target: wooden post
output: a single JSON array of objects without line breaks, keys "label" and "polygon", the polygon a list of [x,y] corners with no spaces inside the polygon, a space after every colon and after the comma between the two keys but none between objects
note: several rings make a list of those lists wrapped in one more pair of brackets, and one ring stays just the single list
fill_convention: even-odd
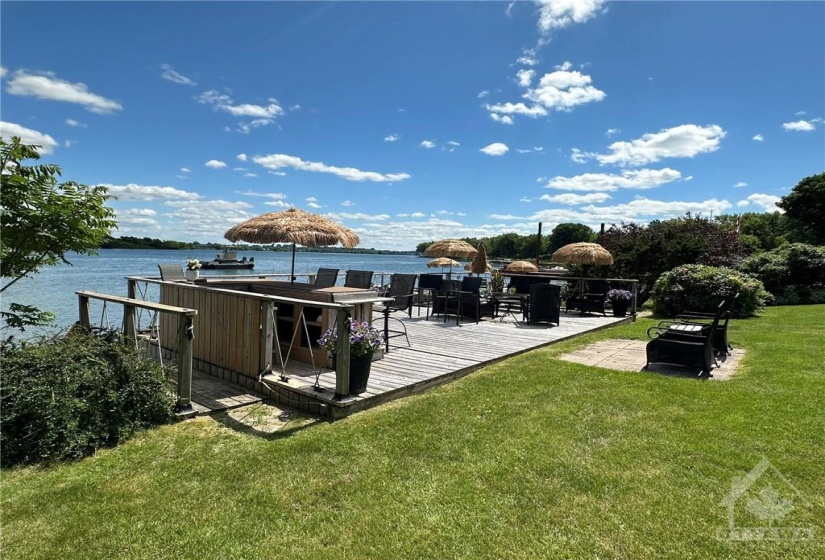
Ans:
[{"label": "wooden post", "polygon": [[185,412],[191,410],[192,373],[192,360],[193,356],[192,341],[194,334],[193,320],[191,316],[179,316],[178,345],[178,412]]},{"label": "wooden post", "polygon": [[538,224],[537,242],[536,257],[536,266],[539,267],[540,265],[541,246],[542,224],[540,221]]},{"label": "wooden post", "polygon": [[262,301],[261,306],[260,353],[258,371],[263,372],[267,370],[271,370],[273,355],[274,323],[274,314],[275,309],[273,301]]},{"label": "wooden post", "polygon": [[631,313],[635,318],[636,312],[637,301],[638,291],[638,281],[633,281],[631,289],[632,290],[631,307]]},{"label": "wooden post", "polygon": [[86,329],[91,329],[89,303],[89,298],[84,295],[78,295],[79,303],[79,319],[80,325]]},{"label": "wooden post", "polygon": [[124,304],[123,325],[123,331],[125,339],[136,342],[135,321],[135,306]]},{"label": "wooden post", "polygon": [[335,325],[337,334],[336,351],[336,387],[335,398],[342,398],[349,394],[350,349],[349,325],[350,321],[350,310],[347,308],[338,310]]},{"label": "wooden post", "polygon": [[136,299],[136,281],[132,279],[128,279],[127,282],[127,297],[131,299]]}]

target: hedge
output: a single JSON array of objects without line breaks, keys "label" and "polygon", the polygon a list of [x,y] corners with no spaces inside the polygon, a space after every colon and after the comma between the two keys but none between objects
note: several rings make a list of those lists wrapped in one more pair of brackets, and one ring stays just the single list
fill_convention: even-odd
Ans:
[{"label": "hedge", "polygon": [[805,244],[798,243],[781,246],[768,252],[755,255],[744,260],[736,268],[761,280],[768,291],[773,295],[774,303],[778,305],[797,304],[825,303],[825,248]]}]

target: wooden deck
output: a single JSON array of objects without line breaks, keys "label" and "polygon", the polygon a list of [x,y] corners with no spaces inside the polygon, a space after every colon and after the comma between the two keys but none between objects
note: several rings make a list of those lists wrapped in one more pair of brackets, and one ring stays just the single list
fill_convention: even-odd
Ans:
[{"label": "wooden deck", "polygon": [[[407,328],[411,346],[407,347],[405,338],[401,337],[391,339],[390,352],[381,359],[373,362],[366,393],[335,400],[335,371],[325,367],[313,370],[312,365],[294,361],[286,365],[287,381],[281,381],[279,370],[262,377],[264,384],[282,394],[285,390],[304,400],[315,401],[328,410],[332,418],[340,417],[447,382],[493,362],[585,333],[634,320],[632,317],[619,318],[571,313],[562,315],[560,325],[531,325],[515,322],[510,316],[503,322],[484,320],[479,323],[466,321],[456,325],[454,318],[445,323],[438,319],[413,316],[402,319]],[[322,391],[315,390],[316,374]],[[377,314],[374,321],[378,324],[382,319]]]},{"label": "wooden deck", "polygon": [[203,415],[235,408],[262,401],[267,397],[261,393],[247,389],[239,385],[228,382],[200,372],[194,371],[192,382],[192,407],[195,415]]}]

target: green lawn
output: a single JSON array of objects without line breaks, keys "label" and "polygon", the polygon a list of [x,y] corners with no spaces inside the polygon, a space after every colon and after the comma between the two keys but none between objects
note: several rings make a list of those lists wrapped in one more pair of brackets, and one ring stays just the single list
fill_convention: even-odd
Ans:
[{"label": "green lawn", "polygon": [[[556,360],[558,354],[607,337],[643,338],[651,319],[607,330],[497,364],[443,387],[332,423],[296,423],[275,436],[260,436],[205,418],[153,430],[97,457],[47,470],[25,469],[2,473],[2,558],[525,558],[825,558],[825,306],[770,308],[761,318],[732,322],[731,341],[748,352],[732,381],[716,382],[592,368]],[[802,494],[784,524],[815,528],[815,541],[733,542],[716,539],[716,529],[727,525],[726,509],[718,505],[730,489],[732,476],[743,476],[765,456]]]}]

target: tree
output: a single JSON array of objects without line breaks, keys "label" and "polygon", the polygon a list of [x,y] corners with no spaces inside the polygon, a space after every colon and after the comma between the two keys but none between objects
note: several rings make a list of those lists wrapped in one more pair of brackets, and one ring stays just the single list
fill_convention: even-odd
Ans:
[{"label": "tree", "polygon": [[583,224],[573,223],[561,223],[556,226],[550,234],[549,245],[549,250],[550,254],[567,244],[579,242],[591,242],[595,237],[595,233],[590,227]]},{"label": "tree", "polygon": [[825,197],[825,172],[802,179],[789,194],[781,198],[777,205],[784,210],[790,223],[792,235],[795,241],[808,242],[816,245],[825,244]]},{"label": "tree", "polygon": [[622,278],[634,278],[639,280],[639,291],[638,302],[643,303],[649,296],[655,281],[664,272],[684,264],[700,264],[718,267],[734,265],[744,254],[743,247],[733,231],[710,219],[689,215],[669,220],[651,222],[647,227],[633,223],[613,225],[599,236],[598,242],[611,252],[614,258],[614,265],[605,272],[611,276]]},{"label": "tree", "polygon": [[717,216],[715,220],[731,231],[735,231],[738,218],[740,225],[740,239],[754,245],[760,251],[768,251],[787,243],[788,224],[786,216],[778,211],[773,212],[755,213],[744,213],[739,215],[725,214]]},{"label": "tree", "polygon": [[[43,266],[53,266],[61,262],[71,264],[67,257],[67,253],[93,254],[116,225],[114,210],[103,205],[110,198],[105,187],[91,187],[69,181],[58,184],[57,179],[61,174],[60,167],[52,164],[26,165],[27,160],[40,160],[39,146],[23,144],[20,138],[14,136],[9,143],[0,137],[0,218],[2,222],[2,236],[0,240],[0,275],[6,282],[0,289],[0,294],[19,280],[37,273]],[[10,326],[21,328],[27,325],[48,323],[49,314],[41,312],[35,307],[10,304],[8,312],[1,313]]]}]

